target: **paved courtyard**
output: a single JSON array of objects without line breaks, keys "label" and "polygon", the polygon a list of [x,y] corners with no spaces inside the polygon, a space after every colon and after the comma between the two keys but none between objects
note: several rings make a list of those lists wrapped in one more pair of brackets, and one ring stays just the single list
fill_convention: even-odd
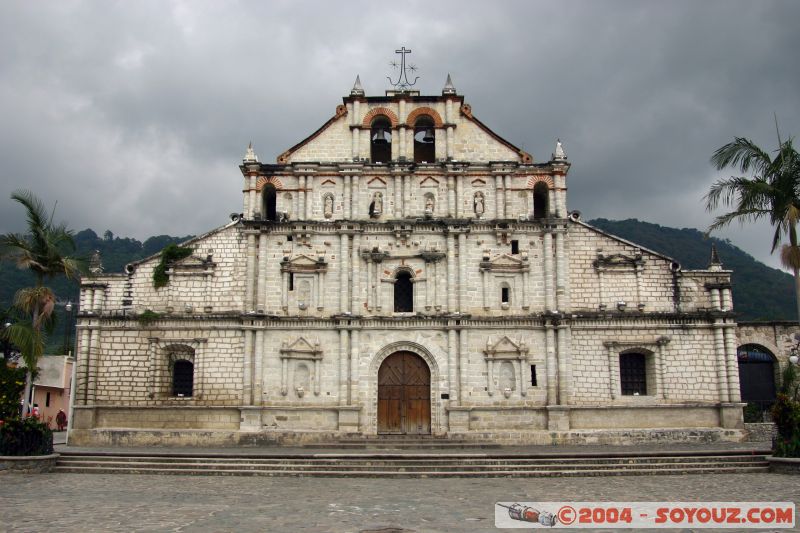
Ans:
[{"label": "paved courtyard", "polygon": [[426,532],[497,531],[494,527],[494,502],[499,501],[584,501],[588,500],[673,501],[800,501],[800,480],[796,477],[777,474],[740,474],[577,478],[501,479],[403,479],[223,477],[206,476],[46,474],[40,475],[8,474],[0,477],[0,526],[3,531],[192,531],[347,532],[408,530]]}]

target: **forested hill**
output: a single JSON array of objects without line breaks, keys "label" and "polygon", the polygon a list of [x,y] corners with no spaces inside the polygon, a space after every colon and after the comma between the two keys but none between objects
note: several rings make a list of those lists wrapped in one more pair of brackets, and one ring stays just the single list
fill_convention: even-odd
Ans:
[{"label": "forested hill", "polygon": [[596,218],[587,223],[604,231],[676,259],[684,269],[703,269],[707,267],[710,259],[711,242],[715,243],[724,268],[733,270],[732,278],[734,307],[740,321],[753,320],[796,320],[793,277],[787,273],[767,266],[727,241],[714,238],[706,238],[702,232],[691,228],[677,229],[632,219],[617,221]]},{"label": "forested hill", "polygon": [[[136,239],[115,237],[109,230],[101,238],[92,229],[86,229],[75,234],[76,255],[88,260],[95,250],[99,250],[105,273],[122,273],[126,263],[150,256],[157,253],[168,244],[189,240],[193,236],[173,237],[166,235],[150,237],[142,243]],[[0,307],[4,309],[10,306],[16,291],[21,287],[32,286],[35,282],[33,276],[16,268],[13,264],[7,261],[0,261]],[[60,277],[46,284],[55,291],[59,302],[65,302],[69,300],[76,301],[78,297],[78,282],[68,282]]]},{"label": "forested hill", "polygon": [[[596,219],[588,222],[597,228],[678,260],[685,269],[706,268],[709,262],[711,243],[715,242],[724,268],[733,270],[734,304],[740,320],[795,320],[794,289],[792,277],[787,273],[768,267],[726,241],[713,238],[707,240],[701,232],[695,229],[675,229],[632,219],[621,221]],[[78,254],[88,259],[94,250],[100,251],[103,264],[106,272],[122,272],[125,264],[157,253],[169,243],[184,241],[192,237],[173,237],[165,235],[151,237],[143,242],[134,239],[116,237],[108,231],[101,237],[89,228],[76,234],[75,238]],[[19,288],[32,285],[34,280],[29,274],[18,270],[9,262],[1,261],[0,266],[0,306],[5,309],[10,305],[14,294]],[[77,300],[77,284],[58,280],[51,284],[60,301]]]}]

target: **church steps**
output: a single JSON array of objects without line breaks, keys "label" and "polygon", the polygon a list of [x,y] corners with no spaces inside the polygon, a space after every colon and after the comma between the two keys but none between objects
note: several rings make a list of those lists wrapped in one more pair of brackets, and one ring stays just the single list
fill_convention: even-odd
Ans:
[{"label": "church steps", "polygon": [[483,457],[440,454],[436,456],[410,457],[406,455],[350,455],[340,454],[335,457],[305,456],[283,456],[219,457],[90,454],[86,453],[68,452],[59,458],[55,471],[71,473],[121,473],[211,475],[318,476],[367,477],[523,477],[679,474],[683,473],[766,472],[769,468],[765,455],[727,454],[687,456],[613,457]]}]

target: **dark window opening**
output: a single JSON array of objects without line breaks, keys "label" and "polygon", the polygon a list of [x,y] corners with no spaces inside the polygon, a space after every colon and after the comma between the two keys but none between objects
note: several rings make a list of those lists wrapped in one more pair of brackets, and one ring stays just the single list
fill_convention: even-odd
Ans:
[{"label": "dark window opening", "polygon": [[538,386],[537,380],[536,369],[536,365],[531,365],[531,386]]},{"label": "dark window opening", "polygon": [[290,272],[289,274],[288,283],[288,289],[289,291],[293,291],[294,289],[294,274]]},{"label": "dark window opening", "polygon": [[501,303],[504,304],[509,304],[510,302],[510,288],[508,287],[502,287],[501,290]]},{"label": "dark window opening", "polygon": [[511,253],[514,254],[519,254],[519,241],[517,240],[512,240],[511,243]]},{"label": "dark window opening", "polygon": [[626,353],[620,355],[620,371],[621,391],[622,395],[647,395],[646,356],[640,353]]},{"label": "dark window opening", "polygon": [[273,221],[277,221],[277,213],[276,204],[277,196],[275,187],[271,184],[266,184],[263,190],[263,216],[266,220]]},{"label": "dark window opening", "polygon": [[413,312],[413,285],[411,279],[411,274],[408,272],[401,272],[397,274],[394,286],[394,312]]},{"label": "dark window opening", "polygon": [[549,192],[547,185],[543,182],[539,182],[534,186],[533,193],[533,203],[534,211],[533,215],[535,219],[541,219],[549,216],[549,204],[548,200]]},{"label": "dark window opening", "polygon": [[414,163],[435,162],[435,133],[434,124],[430,117],[424,116],[417,121],[414,128]]},{"label": "dark window opening", "polygon": [[371,163],[388,163],[391,159],[391,125],[385,117],[380,117],[373,122],[371,128]]},{"label": "dark window opening", "polygon": [[173,387],[172,396],[178,396],[191,397],[193,393],[193,363],[185,360],[179,360],[175,362],[173,372]]},{"label": "dark window opening", "polygon": [[293,240],[293,236],[289,235],[288,237],[287,235],[287,242],[292,242]]},{"label": "dark window opening", "polygon": [[46,395],[45,407],[49,407],[50,405],[50,397],[51,393],[49,392],[47,392]]}]

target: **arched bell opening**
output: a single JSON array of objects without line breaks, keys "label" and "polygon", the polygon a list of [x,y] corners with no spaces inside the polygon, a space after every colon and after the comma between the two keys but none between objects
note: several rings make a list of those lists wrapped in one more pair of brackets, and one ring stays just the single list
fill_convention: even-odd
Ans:
[{"label": "arched bell opening", "polygon": [[372,163],[388,163],[391,159],[391,124],[387,118],[383,116],[379,116],[371,123],[371,133],[370,154]]},{"label": "arched bell opening", "polygon": [[538,182],[533,189],[533,219],[543,219],[549,217],[549,190],[547,186],[544,182]]},{"label": "arched bell opening", "polygon": [[274,221],[278,221],[277,212],[277,190],[273,184],[267,183],[262,190],[262,212],[265,220]]},{"label": "arched bell opening", "polygon": [[413,289],[412,276],[410,272],[404,270],[397,273],[394,285],[394,312],[398,313],[405,312],[413,312],[414,308],[413,297]]},{"label": "arched bell opening", "polygon": [[431,163],[435,161],[435,139],[436,137],[434,125],[434,121],[428,116],[421,116],[416,122],[414,126],[414,163]]}]

